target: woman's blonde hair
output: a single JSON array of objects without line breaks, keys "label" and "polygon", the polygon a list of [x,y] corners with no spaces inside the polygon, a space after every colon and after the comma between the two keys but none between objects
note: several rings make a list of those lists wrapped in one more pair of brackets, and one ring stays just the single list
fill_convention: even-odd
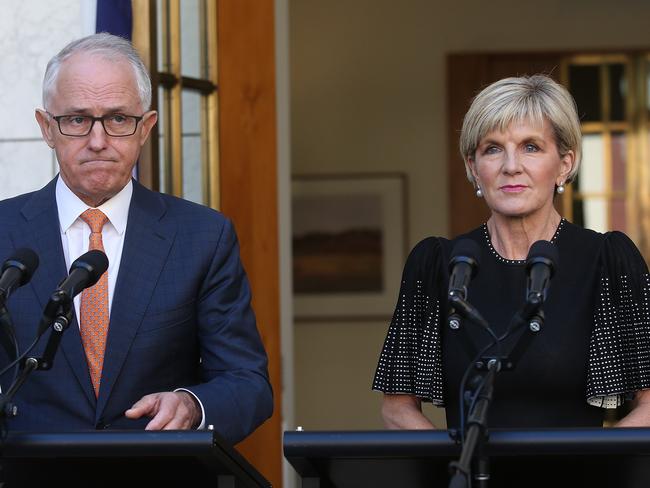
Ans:
[{"label": "woman's blonde hair", "polygon": [[552,126],[560,156],[564,156],[570,151],[574,151],[575,159],[572,169],[566,181],[571,183],[578,171],[581,158],[581,130],[575,102],[570,93],[561,85],[546,75],[537,74],[532,76],[512,77],[502,79],[484,88],[474,99],[464,119],[459,142],[461,154],[464,160],[468,179],[476,187],[476,182],[470,170],[468,161],[474,158],[479,143],[486,135],[495,130],[503,132],[513,123],[525,121],[541,126],[546,119]]}]

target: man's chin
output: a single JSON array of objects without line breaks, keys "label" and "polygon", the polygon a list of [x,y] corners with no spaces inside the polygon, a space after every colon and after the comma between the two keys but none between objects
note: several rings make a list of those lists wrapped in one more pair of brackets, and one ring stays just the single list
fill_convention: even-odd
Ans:
[{"label": "man's chin", "polygon": [[85,188],[79,192],[74,192],[83,202],[95,208],[104,203],[118,193],[125,185],[119,185],[115,183],[110,184],[103,184]]}]

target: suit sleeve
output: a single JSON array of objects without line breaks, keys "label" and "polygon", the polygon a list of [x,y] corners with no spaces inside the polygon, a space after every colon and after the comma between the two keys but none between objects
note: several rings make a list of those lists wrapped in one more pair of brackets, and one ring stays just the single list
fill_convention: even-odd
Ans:
[{"label": "suit sleeve", "polygon": [[199,398],[205,410],[205,424],[214,426],[215,431],[228,441],[234,443],[241,441],[272,414],[273,404],[272,390],[268,379],[267,358],[256,324],[255,316],[251,306],[251,293],[248,281],[240,260],[238,241],[231,222],[226,220],[212,260],[198,296],[197,313],[199,345],[201,353],[200,371],[202,384],[185,387]]}]

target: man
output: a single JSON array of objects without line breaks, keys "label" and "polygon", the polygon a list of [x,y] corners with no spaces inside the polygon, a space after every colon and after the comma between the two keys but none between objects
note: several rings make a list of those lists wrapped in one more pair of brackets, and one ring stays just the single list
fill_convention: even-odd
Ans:
[{"label": "man", "polygon": [[[109,260],[108,270],[96,285],[74,298],[75,320],[64,334],[51,370],[33,372],[15,396],[17,415],[8,421],[9,430],[50,431],[117,428],[176,429],[202,428],[210,425],[229,442],[239,442],[272,414],[272,394],[267,371],[267,360],[251,310],[249,285],[240,263],[236,236],[231,223],[215,210],[148,190],[130,178],[141,148],[158,118],[150,109],[151,87],[148,73],[129,41],[107,34],[96,34],[71,43],[49,62],[43,84],[43,108],[35,111],[45,142],[55,150],[61,170],[58,176],[41,190],[0,202],[0,258],[6,258],[19,248],[31,248],[40,256],[40,264],[29,285],[17,289],[7,303],[22,352],[34,340],[44,307],[74,261],[89,249],[103,249]],[[41,357],[49,332],[29,355]]]}]

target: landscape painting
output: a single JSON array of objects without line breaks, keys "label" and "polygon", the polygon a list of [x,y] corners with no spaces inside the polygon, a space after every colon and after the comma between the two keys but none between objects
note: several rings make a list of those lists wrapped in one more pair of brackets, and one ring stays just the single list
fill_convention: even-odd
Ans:
[{"label": "landscape painting", "polygon": [[296,318],[368,317],[389,315],[396,299],[392,294],[398,286],[404,255],[405,226],[404,215],[405,182],[402,175],[390,174],[369,175],[332,175],[295,177],[293,183],[292,205],[293,283]]}]

